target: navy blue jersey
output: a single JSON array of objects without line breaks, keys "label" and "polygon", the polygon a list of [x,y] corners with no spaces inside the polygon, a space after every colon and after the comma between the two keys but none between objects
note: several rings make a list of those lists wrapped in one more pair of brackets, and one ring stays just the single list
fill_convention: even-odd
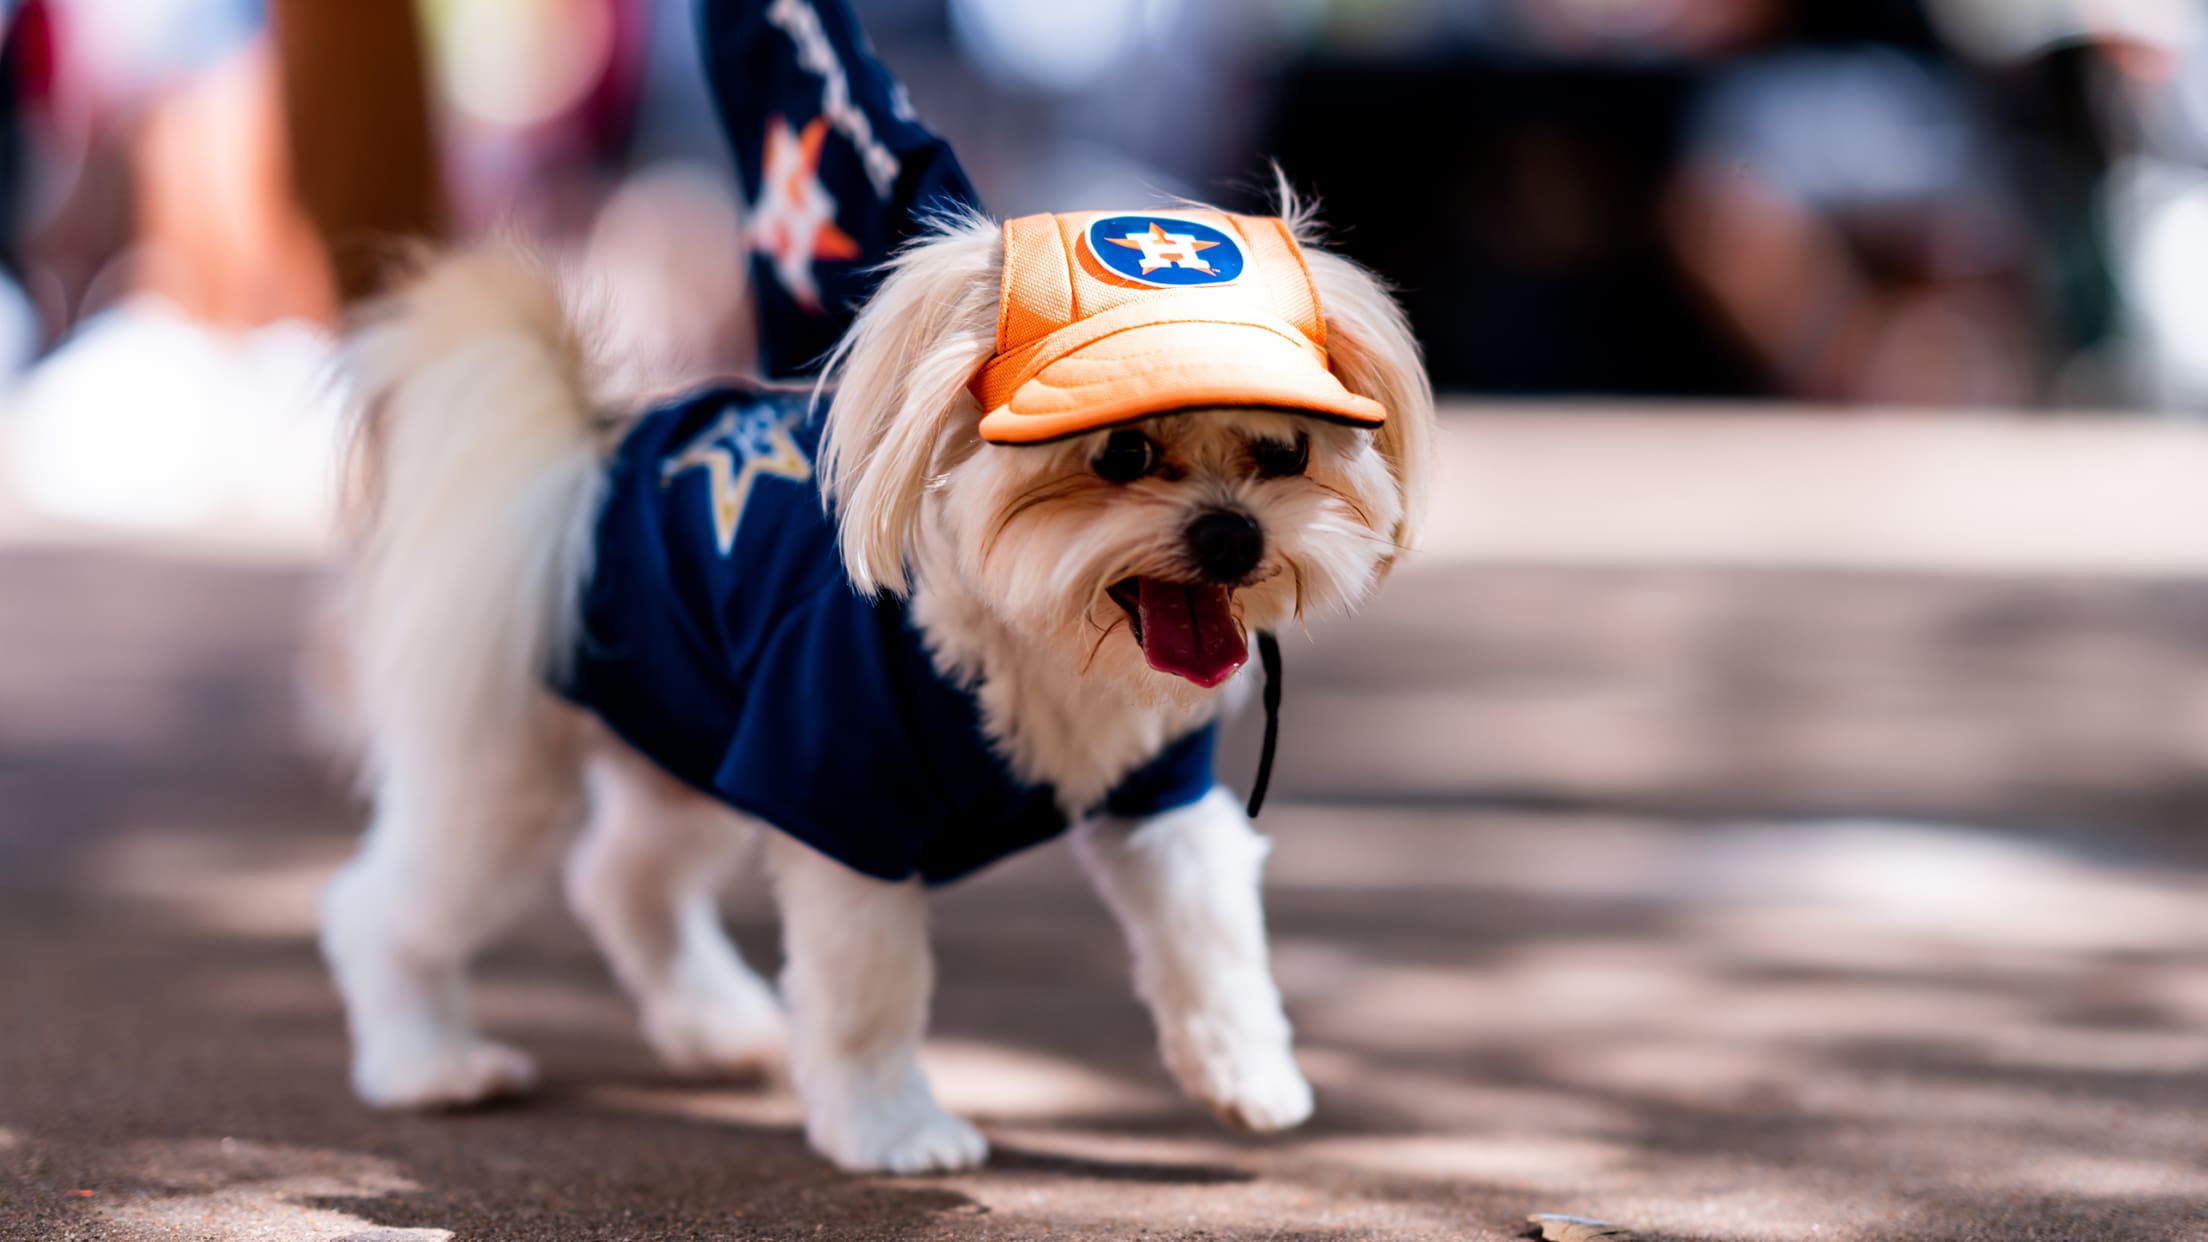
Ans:
[{"label": "navy blue jersey", "polygon": [[[1063,832],[1068,824],[1051,789],[1017,781],[984,735],[970,690],[940,675],[899,601],[861,597],[845,577],[811,469],[821,429],[804,392],[732,387],[696,394],[644,416],[628,434],[613,460],[597,533],[595,567],[583,599],[584,636],[558,688],[671,774],[867,875],[944,882]],[[1192,803],[1211,789],[1214,729],[1208,725],[1174,743],[1122,782],[1097,810],[1137,817]]]},{"label": "navy blue jersey", "polygon": [[[597,534],[595,568],[583,601],[584,635],[558,688],[673,775],[870,876],[947,881],[1063,831],[1068,825],[1052,790],[1017,781],[985,738],[970,691],[941,677],[898,601],[861,598],[846,581],[811,470],[820,431],[804,392],[742,387],[702,393],[650,413],[633,426],[614,458]],[[746,188],[762,368],[771,376],[801,372],[837,342],[877,278],[875,267],[937,213],[976,206],[974,193],[950,148],[915,118],[902,88],[873,54],[845,0],[704,0],[699,9],[705,67]],[[1136,817],[1191,803],[1212,787],[1213,728],[1185,736],[1124,780],[1099,809]]]}]

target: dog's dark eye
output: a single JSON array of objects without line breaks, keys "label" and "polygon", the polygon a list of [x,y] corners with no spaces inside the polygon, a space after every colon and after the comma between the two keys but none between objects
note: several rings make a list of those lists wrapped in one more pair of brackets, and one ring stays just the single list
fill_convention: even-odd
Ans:
[{"label": "dog's dark eye", "polygon": [[1149,473],[1157,463],[1158,455],[1157,446],[1149,437],[1138,431],[1125,429],[1112,432],[1091,464],[1099,476],[1116,484],[1130,483]]},{"label": "dog's dark eye", "polygon": [[1309,456],[1309,441],[1306,433],[1298,432],[1292,442],[1260,440],[1252,444],[1252,458],[1257,473],[1263,478],[1277,478],[1301,475],[1307,468]]}]

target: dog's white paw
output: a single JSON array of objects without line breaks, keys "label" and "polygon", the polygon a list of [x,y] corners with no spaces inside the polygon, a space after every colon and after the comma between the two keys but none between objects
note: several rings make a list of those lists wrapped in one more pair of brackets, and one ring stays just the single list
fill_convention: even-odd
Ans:
[{"label": "dog's white paw", "polygon": [[644,1035],[664,1065],[680,1073],[723,1077],[740,1081],[756,1080],[772,1074],[786,1063],[788,1042],[787,1022],[777,1003],[762,989],[756,994],[721,993],[715,994],[685,993],[653,1006],[643,1017]]},{"label": "dog's white paw", "polygon": [[1167,1065],[1188,1095],[1211,1109],[1226,1126],[1253,1133],[1269,1133],[1293,1128],[1309,1118],[1314,1108],[1313,1094],[1284,1039],[1270,1036],[1235,1038],[1228,1028],[1194,1021],[1165,1036],[1163,1049]]},{"label": "dog's white paw", "polygon": [[1294,1128],[1310,1118],[1314,1107],[1313,1091],[1287,1051],[1249,1058],[1235,1067],[1225,1090],[1202,1097],[1224,1124],[1236,1129],[1256,1133],[1270,1133]]},{"label": "dog's white paw", "polygon": [[430,1041],[413,1040],[364,1046],[354,1061],[352,1078],[356,1093],[367,1104],[382,1109],[433,1109],[465,1107],[525,1092],[536,1084],[538,1076],[533,1059],[516,1048],[471,1036],[453,1036]]},{"label": "dog's white paw", "polygon": [[951,1172],[979,1167],[988,1158],[988,1142],[972,1125],[941,1108],[924,1090],[853,1098],[836,1105],[808,1108],[808,1137],[815,1149],[847,1171],[906,1175]]}]

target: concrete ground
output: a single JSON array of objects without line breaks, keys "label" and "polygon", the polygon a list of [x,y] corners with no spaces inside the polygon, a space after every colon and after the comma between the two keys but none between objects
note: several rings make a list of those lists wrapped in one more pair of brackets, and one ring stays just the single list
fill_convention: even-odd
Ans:
[{"label": "concrete ground", "polygon": [[[292,557],[128,545],[19,527],[0,547],[0,1111],[0,1239],[281,1239],[1516,1238],[1536,1211],[1602,1217],[1650,1237],[1732,1242],[2208,1239],[2208,630],[2208,591],[2153,513],[2051,523],[2039,558],[1961,520],[1926,541],[1818,517],[1850,512],[1851,474],[1763,492],[1796,555],[1705,517],[1724,478],[1773,478],[1749,464],[1680,484],[1688,514],[1644,498],[1573,522],[1528,484],[1550,468],[1566,507],[1599,502],[1601,445],[1550,428],[1456,426],[1452,469],[1520,496],[1474,520],[1446,512],[1435,557],[1400,576],[1365,617],[1292,642],[1269,896],[1278,967],[1321,1108],[1307,1129],[1268,1141],[1227,1136],[1175,1095],[1157,1063],[1111,927],[1059,849],[1034,853],[941,897],[941,988],[929,1058],[946,1101],[978,1118],[998,1153],[982,1173],[909,1181],[840,1175],[806,1152],[788,1090],[680,1081],[651,1063],[594,955],[551,901],[482,971],[486,1024],[542,1055],[548,1085],[527,1103],[455,1117],[379,1116],[345,1094],[341,1018],[311,945],[314,893],[358,831],[359,812],[316,759],[293,673],[312,578]],[[774,927],[756,885],[731,898],[731,920],[755,962],[774,961]],[[1222,772],[1246,780],[1251,746],[1239,736]]]}]

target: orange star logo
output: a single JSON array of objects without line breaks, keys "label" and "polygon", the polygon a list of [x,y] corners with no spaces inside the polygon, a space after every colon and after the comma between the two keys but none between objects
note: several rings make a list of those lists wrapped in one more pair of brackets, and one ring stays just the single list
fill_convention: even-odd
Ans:
[{"label": "orange star logo", "polygon": [[1152,221],[1148,232],[1104,239],[1115,245],[1143,252],[1139,270],[1145,275],[1161,267],[1172,266],[1211,273],[1215,270],[1199,256],[1202,251],[1217,246],[1218,242],[1197,240],[1192,234],[1168,233],[1160,222]]},{"label": "orange star logo", "polygon": [[784,117],[770,117],[766,133],[760,198],[753,208],[748,234],[751,247],[769,258],[779,282],[806,311],[818,312],[819,291],[813,268],[816,260],[852,260],[860,256],[860,244],[835,225],[837,203],[819,180],[818,167],[828,130],[827,117],[817,117],[794,134]]}]

